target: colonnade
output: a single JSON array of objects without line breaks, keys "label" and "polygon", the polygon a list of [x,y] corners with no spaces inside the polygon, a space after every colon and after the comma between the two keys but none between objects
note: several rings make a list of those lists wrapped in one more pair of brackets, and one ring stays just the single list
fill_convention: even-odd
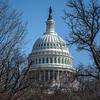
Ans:
[{"label": "colonnade", "polygon": [[44,58],[40,57],[37,57],[29,61],[29,63],[34,64],[42,64],[49,63],[53,63],[56,64],[54,63],[59,64],[72,64],[72,62],[71,58],[65,57],[42,57]]},{"label": "colonnade", "polygon": [[53,70],[33,70],[32,73],[33,73],[31,79],[33,76],[34,80],[35,81],[39,81],[46,82],[50,81],[61,82],[67,82],[69,79],[71,75],[71,73],[67,71]]}]

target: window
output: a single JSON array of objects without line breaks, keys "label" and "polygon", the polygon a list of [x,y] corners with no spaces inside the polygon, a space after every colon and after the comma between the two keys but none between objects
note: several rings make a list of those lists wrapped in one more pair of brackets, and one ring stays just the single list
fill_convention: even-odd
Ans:
[{"label": "window", "polygon": [[52,43],[50,43],[51,49],[52,47]]},{"label": "window", "polygon": [[46,44],[43,45],[46,46]]},{"label": "window", "polygon": [[47,43],[47,48],[49,48],[49,43]]},{"label": "window", "polygon": [[50,62],[49,61],[48,57],[47,59],[46,57],[46,63]]},{"label": "window", "polygon": [[53,62],[51,57],[50,59],[50,63],[52,63]]},{"label": "window", "polygon": [[36,65],[37,63],[37,57],[36,59]]},{"label": "window", "polygon": [[42,63],[45,63],[45,59],[43,57],[42,59]]},{"label": "window", "polygon": [[56,45],[55,42],[53,47],[56,48]]},{"label": "window", "polygon": [[57,63],[57,59],[55,57],[54,62]]},{"label": "window", "polygon": [[49,43],[47,43],[47,46],[49,46]]}]

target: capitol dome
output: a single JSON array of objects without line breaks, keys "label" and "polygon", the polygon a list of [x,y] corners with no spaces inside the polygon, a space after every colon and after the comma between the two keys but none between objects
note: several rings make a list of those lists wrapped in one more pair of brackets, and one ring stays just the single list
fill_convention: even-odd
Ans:
[{"label": "capitol dome", "polygon": [[68,49],[66,45],[66,42],[59,36],[55,33],[50,33],[52,34],[45,34],[37,39],[33,47],[33,50],[32,50],[34,53],[34,50],[40,49],[38,50],[43,49],[58,49],[56,50],[60,49],[58,50],[64,50],[68,53],[69,53]]},{"label": "capitol dome", "polygon": [[40,37],[36,40],[33,46],[32,52],[30,54],[28,58],[28,63],[32,72],[33,74],[34,72],[34,78],[36,82],[36,80],[39,81],[43,81],[45,82],[50,81],[54,82],[55,80],[55,83],[59,83],[60,82],[60,78],[63,77],[64,79],[64,83],[66,81],[66,82],[68,81],[67,78],[65,80],[65,77],[68,77],[68,75],[74,72],[75,70],[73,67],[72,62],[72,58],[71,54],[70,54],[67,46],[65,41],[55,32],[54,24],[55,24],[54,20],[52,16],[52,10],[50,7],[49,12],[49,16],[46,22],[46,32]]}]

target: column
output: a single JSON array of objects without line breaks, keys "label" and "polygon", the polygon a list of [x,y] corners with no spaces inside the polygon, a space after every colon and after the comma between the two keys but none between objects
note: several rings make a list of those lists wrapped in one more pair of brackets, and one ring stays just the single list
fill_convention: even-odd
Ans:
[{"label": "column", "polygon": [[63,74],[64,78],[64,82],[66,82],[66,72],[64,70],[64,76]]},{"label": "column", "polygon": [[69,79],[69,74],[66,70],[67,78],[67,82]]},{"label": "column", "polygon": [[36,71],[34,69],[34,81],[36,81]]},{"label": "column", "polygon": [[53,81],[55,81],[55,71],[53,69]]},{"label": "column", "polygon": [[48,70],[48,81],[50,81],[50,70]]},{"label": "column", "polygon": [[54,57],[52,57],[52,63],[54,63]]},{"label": "column", "polygon": [[45,80],[45,69],[43,72],[44,82]]},{"label": "column", "polygon": [[41,71],[39,71],[39,81],[41,81]]},{"label": "column", "polygon": [[59,83],[59,70],[57,73],[57,80]]},{"label": "column", "polygon": [[41,81],[45,80],[43,78],[43,70],[41,70]]},{"label": "column", "polygon": [[62,75],[63,77],[62,72],[61,70],[60,73],[60,80],[62,83],[62,77],[63,79]]},{"label": "column", "polygon": [[55,71],[55,79],[57,82],[58,71]]},{"label": "column", "polygon": [[61,55],[60,62],[62,65],[62,57]]},{"label": "column", "polygon": [[48,70],[45,70],[45,80],[47,83],[48,79]]}]

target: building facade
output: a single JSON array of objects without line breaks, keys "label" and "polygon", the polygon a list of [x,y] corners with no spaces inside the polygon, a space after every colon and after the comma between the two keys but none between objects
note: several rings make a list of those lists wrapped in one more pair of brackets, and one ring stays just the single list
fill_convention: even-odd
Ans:
[{"label": "building facade", "polygon": [[28,64],[30,67],[30,72],[31,76],[35,83],[36,82],[42,82],[47,83],[47,82],[51,83],[51,86],[61,86],[62,84],[66,84],[69,80],[70,82],[72,75],[73,77],[73,72],[75,72],[75,68],[74,70],[72,63],[72,58],[71,54],[70,54],[67,46],[65,41],[55,32],[55,26],[54,28],[55,22],[52,16],[52,10],[53,9],[49,8],[49,14],[48,18],[46,22],[46,31],[42,36],[37,39],[33,46],[32,52],[29,55],[28,60]]}]

